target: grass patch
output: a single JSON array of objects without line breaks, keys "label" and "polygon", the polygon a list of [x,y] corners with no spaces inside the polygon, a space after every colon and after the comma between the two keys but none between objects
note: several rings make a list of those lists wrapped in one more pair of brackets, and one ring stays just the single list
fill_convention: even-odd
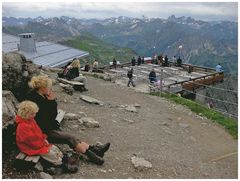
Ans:
[{"label": "grass patch", "polygon": [[[238,124],[236,120],[229,118],[226,117],[220,113],[213,110],[209,109],[205,106],[193,101],[186,99],[182,97],[179,97],[175,95],[172,95],[164,93],[163,92],[162,97],[163,97],[175,102],[179,104],[187,106],[190,110],[196,113],[206,117],[221,125],[236,139],[238,138]],[[152,93],[149,95],[160,96],[160,93]]]}]

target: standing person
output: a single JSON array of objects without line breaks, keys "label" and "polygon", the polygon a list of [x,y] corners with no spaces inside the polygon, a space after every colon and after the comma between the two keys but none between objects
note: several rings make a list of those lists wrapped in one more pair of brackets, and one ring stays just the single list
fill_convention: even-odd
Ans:
[{"label": "standing person", "polygon": [[95,59],[92,66],[93,68],[92,72],[98,72],[98,61]]},{"label": "standing person", "polygon": [[175,65],[176,66],[177,65],[177,61],[176,56],[173,56],[172,61],[174,66]]},{"label": "standing person", "polygon": [[180,57],[180,55],[177,60],[177,66],[180,67],[181,67],[182,61]]},{"label": "standing person", "polygon": [[115,70],[117,66],[117,62],[114,56],[113,61],[113,67]]},{"label": "standing person", "polygon": [[135,66],[136,60],[134,56],[131,61],[132,66]]},{"label": "standing person", "polygon": [[138,65],[137,63],[138,66],[141,65],[141,57],[139,56],[137,61]]},{"label": "standing person", "polygon": [[143,65],[144,63],[144,57],[143,55],[141,59],[142,63]]},{"label": "standing person", "polygon": [[29,83],[29,85],[32,90],[28,95],[26,99],[34,102],[38,105],[39,109],[36,115],[35,119],[38,125],[41,129],[48,137],[49,142],[52,143],[63,144],[67,144],[78,153],[81,153],[86,155],[90,161],[101,166],[104,162],[103,157],[105,152],[109,149],[111,143],[107,143],[103,145],[89,145],[88,143],[81,141],[73,135],[67,133],[60,130],[59,124],[56,120],[57,112],[57,103],[54,94],[52,90],[52,80],[45,76],[34,76]]},{"label": "standing person", "polygon": [[132,68],[128,71],[127,75],[129,79],[128,84],[127,86],[130,87],[130,82],[134,88],[135,86],[133,80],[133,68]]},{"label": "standing person", "polygon": [[84,84],[84,86],[85,92],[87,90],[86,85],[86,77],[79,73],[80,69],[80,63],[78,59],[76,59],[68,66],[68,70],[65,76],[66,79],[80,82]]},{"label": "standing person", "polygon": [[165,66],[169,66],[168,58],[166,54],[165,59]]},{"label": "standing person", "polygon": [[39,109],[37,105],[34,102],[30,101],[24,101],[19,104],[17,113],[16,118],[16,122],[17,126],[16,131],[16,143],[20,151],[30,156],[37,155],[41,156],[44,160],[46,160],[51,163],[55,166],[60,166],[62,165],[62,161],[63,155],[62,153],[57,146],[50,144],[49,143],[47,139],[47,135],[42,132],[42,131],[34,119]]}]

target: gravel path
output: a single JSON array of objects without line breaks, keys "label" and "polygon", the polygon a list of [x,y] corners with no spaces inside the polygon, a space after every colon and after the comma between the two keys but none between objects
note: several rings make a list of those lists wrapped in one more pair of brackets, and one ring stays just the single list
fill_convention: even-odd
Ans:
[{"label": "gravel path", "polygon": [[[207,119],[200,117],[183,106],[177,105],[162,98],[151,96],[137,92],[131,88],[125,87],[91,77],[87,77],[89,91],[81,93],[76,91],[72,96],[66,95],[58,84],[54,87],[58,97],[59,107],[71,113],[85,112],[88,116],[93,118],[100,123],[100,128],[88,128],[84,130],[78,128],[77,123],[63,123],[63,128],[67,131],[90,143],[111,141],[112,146],[105,156],[105,162],[103,166],[98,166],[82,161],[78,172],[74,174],[64,174],[55,176],[55,178],[141,178],[237,178],[238,169],[237,154],[237,140],[235,140],[220,126]],[[152,164],[152,168],[140,171],[135,169],[131,161],[132,156],[141,157],[148,161]],[[103,106],[90,104],[79,99],[81,94],[90,96],[104,102]],[[141,106],[136,108],[137,113],[127,111],[123,105],[139,104]]]}]

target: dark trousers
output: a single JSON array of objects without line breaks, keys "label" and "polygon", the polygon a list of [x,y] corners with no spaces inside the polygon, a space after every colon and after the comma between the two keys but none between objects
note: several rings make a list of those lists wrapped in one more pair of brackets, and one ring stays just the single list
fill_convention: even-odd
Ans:
[{"label": "dark trousers", "polygon": [[78,143],[81,143],[81,141],[75,137],[69,134],[62,131],[54,130],[51,131],[47,133],[48,139],[49,142],[52,143],[61,144],[65,144],[69,145],[70,148],[74,149]]},{"label": "dark trousers", "polygon": [[130,82],[134,88],[135,86],[133,82],[133,80],[134,79],[130,78],[129,77],[128,86],[130,86]]}]

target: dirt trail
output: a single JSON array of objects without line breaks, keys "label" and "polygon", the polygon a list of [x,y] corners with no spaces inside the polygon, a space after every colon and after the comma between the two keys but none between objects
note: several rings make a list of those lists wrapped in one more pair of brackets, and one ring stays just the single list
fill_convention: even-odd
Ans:
[{"label": "dirt trail", "polygon": [[[124,178],[233,178],[237,178],[238,168],[237,153],[237,140],[235,140],[220,126],[207,119],[198,116],[183,106],[177,105],[162,98],[151,96],[137,92],[131,88],[125,87],[91,77],[87,77],[88,83],[88,91],[83,93],[75,92],[72,96],[65,94],[61,87],[57,83],[54,87],[58,98],[59,107],[71,113],[85,112],[87,116],[92,117],[99,122],[101,127],[82,130],[72,124],[63,123],[63,129],[90,143],[111,141],[112,146],[105,156],[105,162],[103,166],[98,166],[85,162],[81,162],[79,171],[74,174],[64,174],[56,176],[55,178]],[[131,162],[131,157],[136,155],[152,163],[152,169],[141,171],[136,171]],[[79,99],[80,94],[88,95],[104,102],[104,106],[95,105],[89,104]],[[134,104],[136,103],[142,105],[138,109],[138,113],[129,112],[124,109],[119,108],[119,105]],[[217,161],[210,161],[227,154],[231,155]],[[133,124],[129,122],[123,119],[132,120]],[[65,99],[68,103],[63,103]]]}]

